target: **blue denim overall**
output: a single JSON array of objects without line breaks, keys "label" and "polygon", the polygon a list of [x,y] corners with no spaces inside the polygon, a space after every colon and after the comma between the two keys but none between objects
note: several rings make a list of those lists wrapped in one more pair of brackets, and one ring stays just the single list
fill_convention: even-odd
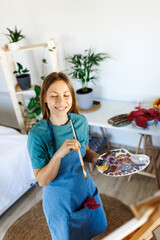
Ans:
[{"label": "blue denim overall", "polygon": [[[88,177],[86,180],[84,177],[77,150],[75,151],[71,150],[65,157],[61,159],[61,162],[58,174],[54,180],[50,182],[47,186],[43,187],[43,208],[47,221],[51,234],[53,240],[89,240],[93,237],[101,233],[105,230],[107,226],[107,222],[105,214],[99,194],[95,184],[92,179],[88,171],[87,172]],[[94,197],[97,204],[100,204],[100,207],[93,209],[88,208],[88,206],[82,209],[79,208],[82,204],[89,196]],[[83,158],[86,155],[86,149],[84,145],[80,149]],[[51,132],[53,142],[54,140],[53,129],[49,121],[48,122]]]}]

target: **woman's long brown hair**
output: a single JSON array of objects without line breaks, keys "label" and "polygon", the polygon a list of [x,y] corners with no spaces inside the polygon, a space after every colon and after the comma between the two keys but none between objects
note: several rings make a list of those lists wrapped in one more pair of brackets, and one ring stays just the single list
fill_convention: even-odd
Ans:
[{"label": "woman's long brown hair", "polygon": [[68,111],[70,112],[79,114],[78,110],[78,106],[75,92],[71,82],[67,76],[64,73],[60,72],[52,72],[44,79],[41,90],[40,99],[41,106],[43,118],[46,119],[48,119],[50,117],[50,113],[49,109],[47,105],[44,101],[47,91],[52,84],[57,81],[64,81],[67,85],[71,93],[72,99],[72,105],[70,110]]}]

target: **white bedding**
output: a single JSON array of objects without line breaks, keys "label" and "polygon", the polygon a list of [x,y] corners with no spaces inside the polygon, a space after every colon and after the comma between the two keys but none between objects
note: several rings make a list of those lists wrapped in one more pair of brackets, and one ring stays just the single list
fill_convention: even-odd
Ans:
[{"label": "white bedding", "polygon": [[27,136],[20,133],[14,129],[2,126],[0,126],[0,215],[10,206],[23,194],[36,182],[31,165],[31,163],[27,149]]}]

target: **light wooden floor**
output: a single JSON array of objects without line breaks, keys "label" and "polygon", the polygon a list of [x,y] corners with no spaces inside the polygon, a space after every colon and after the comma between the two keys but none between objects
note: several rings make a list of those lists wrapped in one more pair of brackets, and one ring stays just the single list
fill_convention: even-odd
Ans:
[{"label": "light wooden floor", "polygon": [[[116,178],[102,175],[95,169],[91,174],[93,179],[98,187],[100,193],[104,193],[113,197],[117,198],[126,204],[129,205],[134,202],[154,193],[156,190],[155,180],[152,178],[144,176],[138,174],[132,175],[132,178],[130,182],[128,182],[128,177],[122,177]],[[0,240],[2,240],[5,233],[12,223],[19,217],[23,214],[42,198],[42,189],[37,185],[31,189],[24,195],[9,209],[0,217]],[[160,240],[160,227],[154,232],[158,240]]]}]

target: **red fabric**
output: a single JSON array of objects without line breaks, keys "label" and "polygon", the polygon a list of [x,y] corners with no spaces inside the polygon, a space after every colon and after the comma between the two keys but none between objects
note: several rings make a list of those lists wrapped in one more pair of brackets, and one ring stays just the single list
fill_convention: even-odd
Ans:
[{"label": "red fabric", "polygon": [[154,117],[154,119],[158,120],[159,122],[160,120],[160,111],[152,108],[153,109],[149,109],[149,111],[150,115]]},{"label": "red fabric", "polygon": [[156,120],[160,121],[160,111],[153,109],[153,108],[148,110],[146,109],[140,108],[142,109],[140,109],[136,111],[132,111],[128,116],[128,120],[131,121],[134,119],[135,119],[136,124],[141,127],[146,128],[147,124],[148,119],[149,120],[158,119]]},{"label": "red fabric", "polygon": [[88,197],[83,203],[81,207],[81,209],[86,207],[87,206],[89,207],[87,208],[94,209],[95,209],[101,206],[99,205],[101,204],[97,204],[94,197]]}]

